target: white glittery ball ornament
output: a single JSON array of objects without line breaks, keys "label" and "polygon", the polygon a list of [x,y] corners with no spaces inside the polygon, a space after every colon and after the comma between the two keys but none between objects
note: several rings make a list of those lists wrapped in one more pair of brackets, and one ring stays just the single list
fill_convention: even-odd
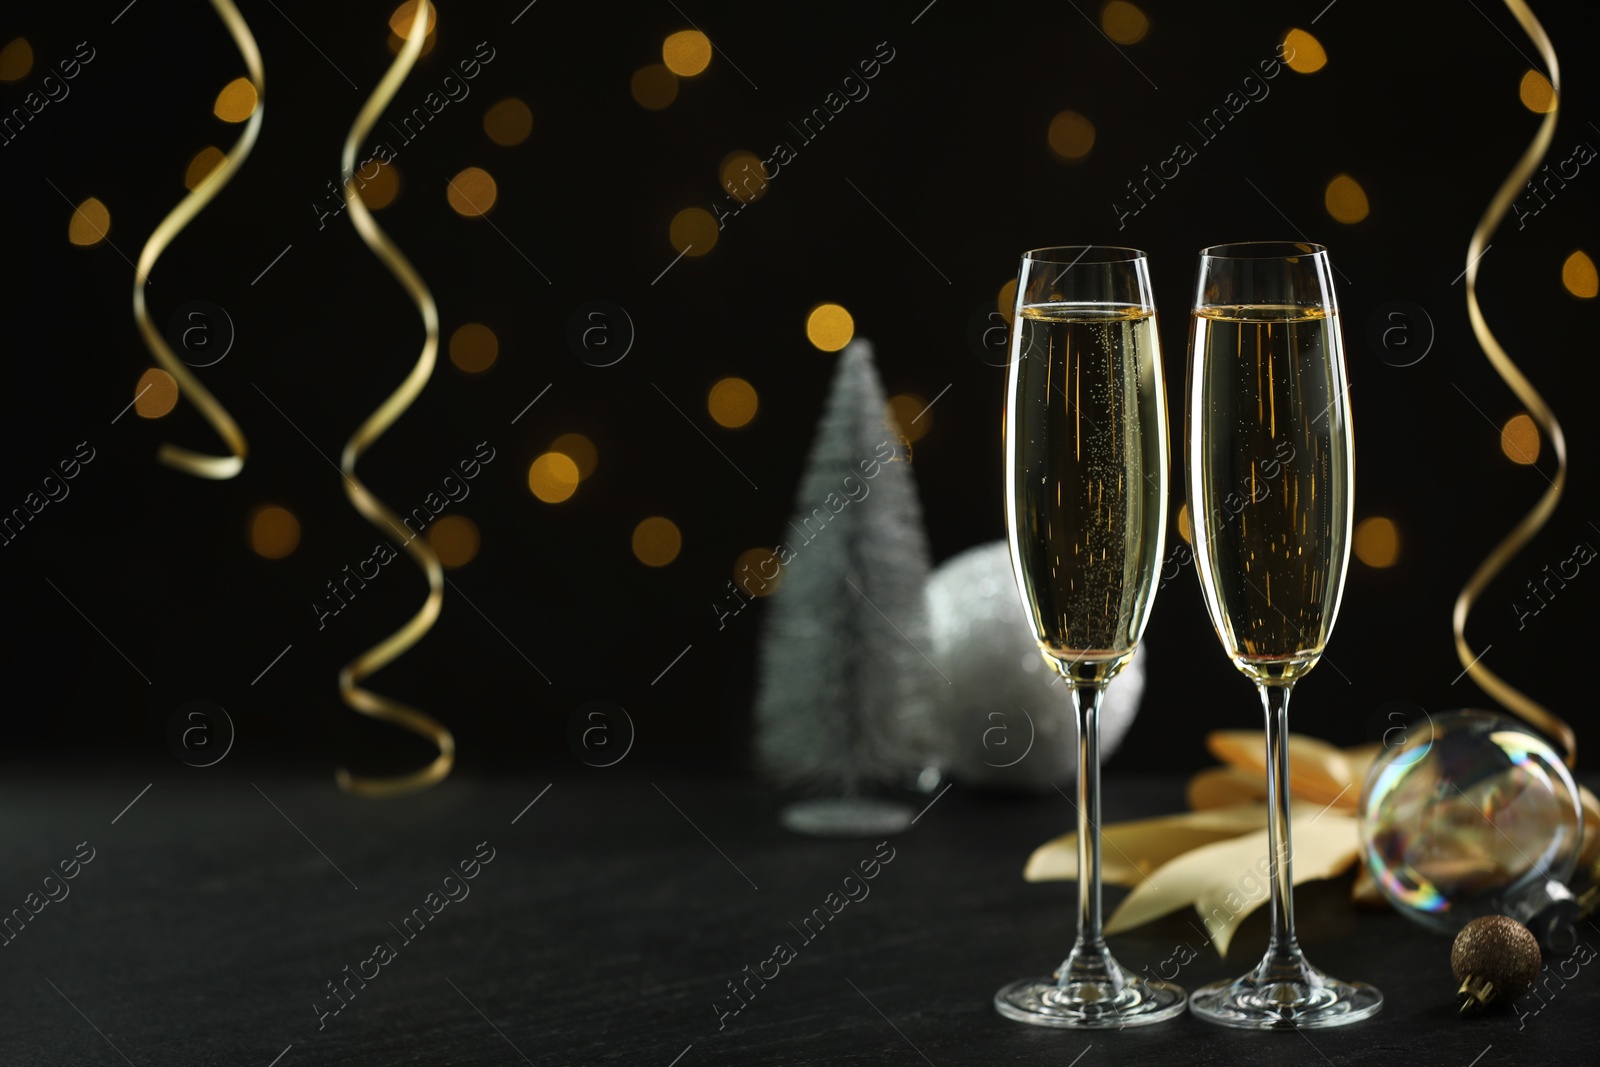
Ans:
[{"label": "white glittery ball ornament", "polygon": [[[1019,593],[1006,542],[996,541],[967,550],[936,568],[927,581],[926,592],[932,646],[930,658],[950,683],[934,686],[940,751],[944,768],[963,784],[1046,793],[1076,780],[1076,727],[1066,686],[1038,649]],[[1145,650],[1142,645],[1129,665],[1111,683],[1100,711],[1101,759],[1111,757],[1136,714],[1144,684]]]}]

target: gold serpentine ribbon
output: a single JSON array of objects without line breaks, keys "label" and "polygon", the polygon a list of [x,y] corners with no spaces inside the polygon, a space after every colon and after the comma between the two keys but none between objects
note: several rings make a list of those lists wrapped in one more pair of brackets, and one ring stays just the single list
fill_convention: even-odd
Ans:
[{"label": "gold serpentine ribbon", "polygon": [[1490,330],[1479,305],[1476,288],[1478,266],[1490,236],[1504,218],[1522,185],[1531,178],[1551,144],[1559,110],[1560,76],[1558,60],[1548,36],[1524,0],[1504,0],[1545,61],[1553,91],[1552,103],[1534,138],[1494,196],[1472,235],[1465,274],[1467,308],[1474,334],[1496,372],[1516,394],[1551,445],[1557,461],[1556,475],[1536,504],[1477,567],[1455,600],[1452,622],[1456,651],[1466,673],[1488,694],[1558,742],[1569,767],[1575,764],[1576,735],[1564,720],[1490,671],[1468,643],[1464,634],[1468,616],[1483,590],[1547,523],[1562,494],[1568,470],[1564,434],[1552,410],[1504,350]]},{"label": "gold serpentine ribbon", "polygon": [[193,404],[231,451],[229,456],[210,455],[166,442],[157,451],[158,462],[199,477],[220,480],[232,478],[241,472],[248,449],[246,441],[236,421],[174,353],[149,316],[146,298],[148,276],[155,263],[174,238],[219,193],[245,161],[257,140],[264,113],[264,71],[258,45],[232,0],[210,0],[244,58],[258,101],[240,137],[217,168],[182,200],[156,227],[141,251],[136,269],[133,297],[134,317],[146,345],[160,366],[174,378],[182,394]]},{"label": "gold serpentine ribbon", "polygon": [[[412,403],[432,374],[438,345],[438,313],[429,289],[409,261],[372,218],[355,180],[356,152],[410,72],[421,51],[433,12],[429,0],[420,0],[406,41],[375,91],[360,110],[344,142],[341,165],[350,217],[361,239],[394,276],[416,305],[425,327],[425,342],[416,363],[401,384],[350,437],[340,457],[347,497],[358,512],[398,540],[400,525],[397,516],[355,477],[356,461]],[[337,784],[345,791],[367,797],[391,796],[423,789],[444,779],[452,769],[455,747],[453,736],[442,724],[422,712],[360,687],[359,683],[404,653],[426,635],[441,611],[443,578],[439,560],[425,539],[414,537],[399,542],[424,571],[430,589],[425,603],[406,624],[343,668],[339,676],[340,694],[354,711],[401,727],[435,744],[439,754],[428,766],[407,774],[384,778],[357,777],[341,766],[336,773]]]}]

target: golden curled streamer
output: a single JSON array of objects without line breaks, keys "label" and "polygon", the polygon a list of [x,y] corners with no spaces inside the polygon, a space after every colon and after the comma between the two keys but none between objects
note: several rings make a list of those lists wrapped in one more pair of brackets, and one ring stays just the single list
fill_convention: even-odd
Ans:
[{"label": "golden curled streamer", "polygon": [[405,775],[385,778],[357,777],[341,766],[335,775],[340,789],[367,797],[393,796],[426,788],[444,779],[452,769],[455,747],[453,736],[443,725],[422,712],[362,688],[357,684],[403,654],[426,634],[441,612],[443,576],[439,560],[424,538],[399,539],[400,524],[395,514],[355,477],[355,462],[412,403],[432,374],[438,345],[438,318],[436,304],[420,275],[374,220],[355,180],[356,152],[410,72],[421,51],[432,14],[428,0],[420,0],[406,43],[358,114],[344,142],[341,165],[350,217],[360,238],[387,267],[416,305],[425,327],[425,341],[417,362],[401,384],[351,436],[340,457],[347,495],[357,511],[398,541],[424,571],[430,589],[424,605],[405,625],[340,670],[339,685],[342,698],[355,711],[401,727],[435,744],[439,753],[430,765]]},{"label": "golden curled streamer", "polygon": [[146,345],[160,366],[175,379],[181,392],[210,424],[232,453],[227,456],[210,455],[169,443],[162,443],[157,453],[158,462],[199,477],[220,480],[232,478],[241,471],[248,451],[244,435],[228,412],[175,355],[147,313],[146,288],[150,271],[173,239],[219,193],[245,161],[257,140],[264,113],[264,71],[258,45],[232,0],[211,0],[244,59],[257,97],[256,105],[241,135],[220,165],[179,203],[154,230],[141,251],[136,269],[133,297],[134,317]]},{"label": "golden curled streamer", "polygon": [[1467,308],[1474,334],[1494,369],[1521,401],[1552,446],[1558,469],[1546,492],[1475,570],[1455,600],[1452,623],[1457,654],[1465,672],[1488,694],[1558,742],[1569,767],[1575,764],[1575,733],[1565,721],[1491,672],[1469,646],[1464,633],[1468,617],[1482,591],[1545,525],[1561,497],[1568,472],[1564,434],[1552,410],[1503,349],[1490,330],[1478,302],[1476,286],[1478,267],[1491,235],[1504,218],[1521,187],[1537,169],[1552,141],[1560,103],[1560,74],[1558,60],[1547,34],[1523,0],[1504,0],[1507,7],[1536,46],[1548,68],[1553,92],[1552,104],[1534,138],[1495,195],[1472,234],[1465,275]]}]

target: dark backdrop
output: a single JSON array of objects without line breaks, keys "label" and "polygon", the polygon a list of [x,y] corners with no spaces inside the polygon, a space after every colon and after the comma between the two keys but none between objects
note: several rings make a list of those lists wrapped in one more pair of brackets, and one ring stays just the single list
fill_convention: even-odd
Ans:
[{"label": "dark backdrop", "polygon": [[[1521,408],[1472,342],[1460,276],[1471,227],[1538,125],[1516,91],[1535,51],[1494,3],[1149,4],[1149,37],[1119,51],[1094,26],[1094,5],[906,0],[890,4],[536,3],[448,5],[437,41],[397,98],[407,108],[485,40],[496,59],[398,158],[403,196],[379,217],[434,289],[445,335],[465,320],[489,323],[502,340],[499,363],[476,379],[443,361],[422,397],[361,465],[382,499],[409,508],[484,439],[498,452],[458,509],[483,530],[479,557],[454,575],[439,626],[372,686],[434,713],[456,731],[464,770],[569,762],[567,718],[588,699],[619,702],[639,727],[635,761],[743,767],[762,603],[718,629],[712,607],[742,550],[779,539],[835,360],[806,343],[802,320],[816,301],[841,301],[875,345],[887,389],[940,397],[913,461],[936,561],[1002,534],[999,419],[1004,370],[984,361],[968,334],[1029,246],[1079,242],[1135,243],[1152,253],[1170,384],[1178,381],[1195,250],[1209,242],[1302,236],[1329,244],[1339,269],[1359,447],[1357,517],[1392,516],[1405,538],[1398,566],[1378,571],[1355,562],[1326,667],[1298,689],[1297,726],[1346,744],[1379,736],[1384,702],[1405,698],[1433,711],[1487,703],[1456,663],[1448,624],[1453,596],[1474,565],[1532,503],[1554,469],[1548,444],[1534,470],[1502,456],[1497,426]],[[0,34],[33,42],[36,73],[0,91],[5,111],[84,39],[97,57],[12,143],[0,148],[4,191],[5,509],[85,440],[97,459],[0,554],[11,751],[161,750],[172,709],[196,697],[225,705],[240,728],[239,756],[377,769],[415,765],[424,747],[344,709],[335,691],[337,669],[416,610],[424,584],[403,559],[319,633],[310,601],[381,537],[347,505],[328,458],[413,364],[422,335],[413,309],[341,215],[319,231],[317,212],[352,117],[386,68],[389,4],[240,3],[266,57],[267,113],[255,155],[158,264],[149,293],[157,323],[197,298],[226,307],[239,332],[229,358],[199,373],[244,426],[253,454],[236,481],[205,483],[154,463],[161,440],[212,448],[211,432],[186,404],[158,423],[119,413],[148,363],[130,314],[131,258],[182,193],[183,168],[199,148],[238,136],[209,114],[217,89],[245,69],[208,4],[110,3],[8,6]],[[1553,523],[1485,595],[1471,634],[1490,666],[1581,725],[1593,713],[1585,660],[1596,636],[1588,569],[1521,630],[1510,605],[1525,580],[1600,538],[1596,517],[1594,307],[1561,288],[1562,260],[1594,242],[1596,175],[1587,167],[1534,219],[1501,227],[1479,275],[1489,322],[1565,421],[1574,469]],[[1221,655],[1191,576],[1162,591],[1147,633],[1152,673],[1139,725],[1113,766],[1176,770],[1202,765],[1206,729],[1257,724],[1253,695]],[[717,163],[740,147],[762,155],[883,41],[895,58],[700,258],[674,259],[666,228],[677,210],[718,200]],[[1122,230],[1109,203],[1254,69],[1292,25],[1313,29],[1330,59],[1314,76],[1285,72]],[[1568,8],[1539,5],[1569,78],[1550,160],[1596,143],[1591,37]],[[629,77],[692,17],[721,51],[666,111],[646,112],[629,97]],[[570,502],[547,506],[527,492],[526,466],[559,432],[592,438],[599,466]],[[576,359],[566,337],[573,311],[594,298],[622,305],[638,331],[628,358],[603,370]],[[1365,341],[1369,320],[1394,299],[1425,308],[1437,336],[1416,366],[1391,367]],[[722,431],[705,416],[705,389],[729,373],[750,379],[763,401],[752,426]],[[300,549],[278,562],[249,551],[247,515],[270,501],[301,518]],[[469,164],[486,167],[500,184],[491,226],[449,211],[444,180]],[[633,524],[657,513],[683,529],[682,556],[656,571],[631,556]],[[1061,163],[1045,143],[1050,117],[1069,107],[1093,118],[1098,139],[1085,161]],[[534,135],[514,149],[488,142],[482,110],[509,94],[532,106]],[[113,247],[68,245],[70,205],[92,194],[111,207]],[[1363,183],[1372,214],[1354,226],[1329,219],[1322,189],[1340,171]]]}]

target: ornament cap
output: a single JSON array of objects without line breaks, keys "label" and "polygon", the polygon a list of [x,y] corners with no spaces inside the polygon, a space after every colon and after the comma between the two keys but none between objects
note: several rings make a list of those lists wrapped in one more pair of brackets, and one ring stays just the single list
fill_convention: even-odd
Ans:
[{"label": "ornament cap", "polygon": [[1492,1003],[1498,993],[1493,982],[1475,975],[1468,975],[1458,988],[1459,1011],[1462,1016],[1471,1016],[1479,1013]]},{"label": "ornament cap", "polygon": [[1514,904],[1513,915],[1525,924],[1538,940],[1541,947],[1557,955],[1568,955],[1577,945],[1577,936],[1575,926],[1580,914],[1580,900],[1559,880],[1547,879],[1528,889]]}]

